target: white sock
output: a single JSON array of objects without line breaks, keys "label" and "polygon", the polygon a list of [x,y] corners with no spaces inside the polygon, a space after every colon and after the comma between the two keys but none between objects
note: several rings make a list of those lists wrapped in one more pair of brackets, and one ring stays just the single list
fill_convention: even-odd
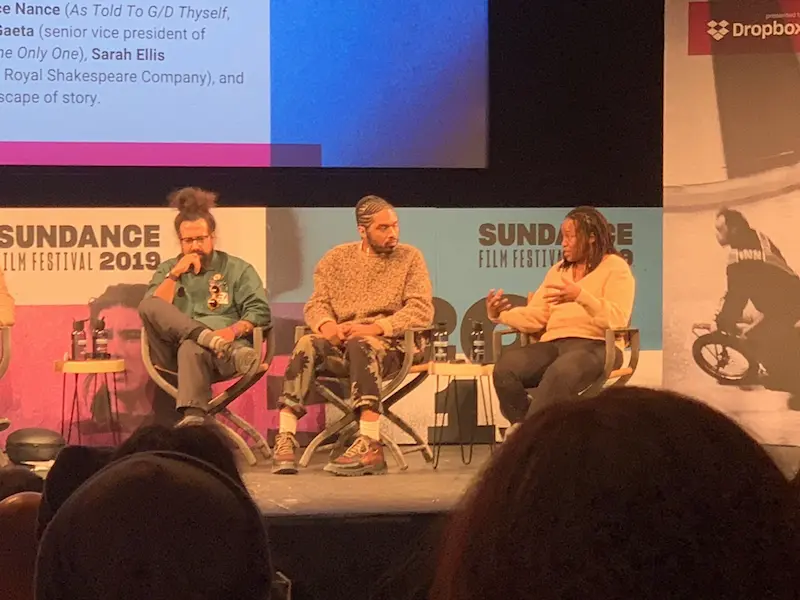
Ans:
[{"label": "white sock", "polygon": [[289,411],[281,410],[279,413],[279,433],[289,433],[296,434],[298,418],[295,414]]},{"label": "white sock", "polygon": [[360,420],[359,423],[359,431],[361,435],[368,437],[379,442],[380,438],[380,419],[372,421]]}]

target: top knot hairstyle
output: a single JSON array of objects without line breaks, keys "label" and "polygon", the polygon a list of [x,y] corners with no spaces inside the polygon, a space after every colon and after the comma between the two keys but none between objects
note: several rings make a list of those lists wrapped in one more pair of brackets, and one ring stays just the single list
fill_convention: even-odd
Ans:
[{"label": "top knot hairstyle", "polygon": [[218,197],[217,193],[209,191],[196,187],[185,187],[168,195],[169,205],[179,211],[174,222],[176,232],[180,234],[180,225],[184,222],[205,219],[207,223],[210,234],[215,232],[216,223],[211,211],[216,205]]},{"label": "top knot hairstyle", "polygon": [[369,195],[360,199],[356,205],[355,210],[356,221],[358,226],[362,226],[366,228],[370,226],[373,220],[374,215],[385,210],[390,210],[394,208],[388,201],[378,196],[373,195]]},{"label": "top knot hairstyle", "polygon": [[[570,211],[566,217],[575,223],[577,236],[586,257],[587,273],[593,271],[600,263],[607,254],[619,254],[614,245],[613,233],[612,228],[608,221],[597,209],[587,206],[581,206]],[[560,269],[565,271],[572,267],[574,263],[564,259]],[[596,240],[593,246],[589,241],[592,234]]]}]

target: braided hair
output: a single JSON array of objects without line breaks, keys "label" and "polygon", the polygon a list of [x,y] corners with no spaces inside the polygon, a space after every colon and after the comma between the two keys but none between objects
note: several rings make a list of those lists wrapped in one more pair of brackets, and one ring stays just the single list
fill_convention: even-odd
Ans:
[{"label": "braided hair", "polygon": [[[582,250],[581,254],[586,257],[587,273],[594,271],[606,255],[613,254],[619,254],[614,245],[612,228],[608,221],[597,209],[587,206],[582,206],[572,210],[567,214],[566,219],[572,220],[575,225],[577,237]],[[572,267],[575,263],[563,259],[560,269],[565,271]],[[593,234],[595,243],[590,245],[590,239]]]},{"label": "braided hair", "polygon": [[384,210],[393,209],[393,207],[387,200],[375,195],[369,195],[360,199],[356,205],[355,209],[355,213],[357,225],[367,228],[371,225],[374,215]]}]

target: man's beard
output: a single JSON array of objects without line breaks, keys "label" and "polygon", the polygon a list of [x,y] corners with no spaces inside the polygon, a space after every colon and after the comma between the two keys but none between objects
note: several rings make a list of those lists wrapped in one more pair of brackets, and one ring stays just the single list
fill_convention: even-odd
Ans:
[{"label": "man's beard", "polygon": [[382,246],[375,243],[369,235],[367,235],[366,241],[369,248],[371,252],[377,254],[382,255],[386,255],[390,254],[395,250],[396,246]]},{"label": "man's beard", "polygon": [[207,253],[203,251],[196,251],[192,252],[200,258],[201,264],[204,269],[207,268],[211,258],[211,253]]}]

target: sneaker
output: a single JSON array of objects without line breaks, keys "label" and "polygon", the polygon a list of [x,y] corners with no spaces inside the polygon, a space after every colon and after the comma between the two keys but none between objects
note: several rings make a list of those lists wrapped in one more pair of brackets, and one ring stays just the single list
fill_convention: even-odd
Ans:
[{"label": "sneaker", "polygon": [[298,470],[295,452],[299,445],[293,433],[289,432],[285,432],[276,434],[275,445],[273,452],[273,467],[272,472],[275,474],[297,474]]},{"label": "sneaker", "polygon": [[341,456],[330,462],[324,467],[325,471],[342,476],[356,476],[374,474],[384,474],[387,470],[383,448],[380,442],[363,435],[358,437],[352,445]]},{"label": "sneaker", "polygon": [[260,365],[260,354],[254,349],[248,346],[235,346],[231,351],[230,355],[235,367],[237,374],[242,375],[249,375],[255,372]]}]

